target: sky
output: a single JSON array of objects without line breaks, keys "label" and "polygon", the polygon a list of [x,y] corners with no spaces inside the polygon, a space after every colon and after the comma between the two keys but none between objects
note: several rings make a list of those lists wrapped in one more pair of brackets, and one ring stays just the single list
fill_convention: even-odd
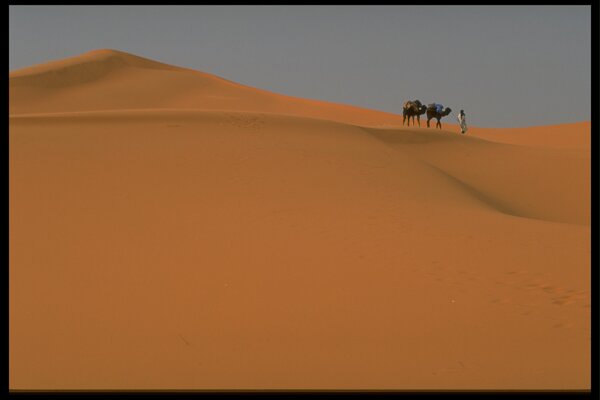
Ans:
[{"label": "sky", "polygon": [[435,102],[451,108],[455,114],[463,108],[470,125],[490,127],[517,127],[586,121],[591,120],[591,6],[207,6],[9,6],[9,71],[37,64],[78,55],[96,49],[116,49],[169,64],[207,72],[238,83],[290,96],[347,104],[399,114],[404,101],[418,99],[426,104]]}]

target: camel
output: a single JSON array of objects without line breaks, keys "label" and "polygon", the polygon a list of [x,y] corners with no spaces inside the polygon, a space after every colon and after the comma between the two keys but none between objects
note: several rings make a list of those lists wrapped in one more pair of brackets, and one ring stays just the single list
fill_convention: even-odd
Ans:
[{"label": "camel", "polygon": [[407,125],[410,126],[410,120],[412,116],[413,126],[414,124],[415,115],[420,128],[420,116],[426,113],[427,107],[418,100],[414,101],[408,101],[404,103],[403,108],[403,126],[405,121],[407,121]]},{"label": "camel", "polygon": [[434,118],[438,121],[437,122],[436,125],[440,130],[442,126],[440,120],[441,118],[450,114],[452,110],[448,107],[444,110],[441,111],[443,112],[438,112],[438,109],[437,109],[435,104],[429,104],[426,111],[427,117],[427,126],[429,129],[430,125],[430,120]]}]

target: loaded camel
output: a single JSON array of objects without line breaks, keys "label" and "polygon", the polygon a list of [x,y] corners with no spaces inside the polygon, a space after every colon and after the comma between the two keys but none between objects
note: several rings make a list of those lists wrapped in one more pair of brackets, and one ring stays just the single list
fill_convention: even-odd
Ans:
[{"label": "loaded camel", "polygon": [[404,103],[403,108],[403,126],[406,120],[409,127],[410,125],[410,121],[411,117],[414,125],[414,120],[416,116],[419,127],[420,127],[420,116],[426,113],[427,107],[418,100],[414,101],[408,101]]},{"label": "loaded camel", "polygon": [[450,114],[452,110],[447,107],[444,111],[442,106],[438,104],[433,103],[428,105],[426,110],[427,118],[427,127],[430,128],[430,120],[434,118],[437,120],[436,125],[440,130],[442,126],[440,120],[441,118]]}]

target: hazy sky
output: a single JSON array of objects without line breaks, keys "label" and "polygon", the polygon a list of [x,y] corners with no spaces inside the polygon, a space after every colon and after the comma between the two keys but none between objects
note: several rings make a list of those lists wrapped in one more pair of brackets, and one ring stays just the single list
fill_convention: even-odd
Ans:
[{"label": "hazy sky", "polygon": [[464,108],[470,125],[504,127],[537,125],[590,120],[591,82],[591,6],[11,6],[9,10],[9,70],[76,55],[98,48],[112,48],[170,64],[201,70],[243,84],[292,96],[343,103],[400,114],[403,101],[418,98],[424,103],[439,102],[457,111]]}]

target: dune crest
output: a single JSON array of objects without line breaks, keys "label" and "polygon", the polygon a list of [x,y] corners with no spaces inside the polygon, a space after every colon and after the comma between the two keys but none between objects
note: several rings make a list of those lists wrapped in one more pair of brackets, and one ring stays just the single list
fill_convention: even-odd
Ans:
[{"label": "dune crest", "polygon": [[13,71],[9,75],[11,85],[18,86],[24,86],[61,87],[79,84],[95,80],[115,72],[122,68],[132,67],[137,68],[168,70],[175,70],[179,68],[120,51],[109,49],[100,49],[85,53],[79,56],[49,62]]},{"label": "dune crest", "polygon": [[268,112],[311,117],[363,124],[374,124],[401,125],[401,115],[322,101],[291,97],[239,84],[208,73],[168,65],[116,50],[95,50],[82,55],[18,70],[11,73],[9,82],[10,114],[15,114],[149,108],[155,109],[168,108],[203,109],[207,110],[224,109],[239,111]]}]

